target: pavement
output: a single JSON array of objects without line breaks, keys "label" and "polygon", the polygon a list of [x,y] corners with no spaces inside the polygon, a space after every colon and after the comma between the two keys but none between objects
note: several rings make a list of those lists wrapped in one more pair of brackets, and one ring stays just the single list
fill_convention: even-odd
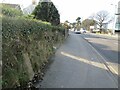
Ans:
[{"label": "pavement", "polygon": [[109,34],[105,34],[93,33],[88,32],[87,34],[90,35],[99,37],[103,38],[103,37],[107,39],[119,40],[119,37],[120,35],[116,34],[113,35]]},{"label": "pavement", "polygon": [[111,72],[104,62],[105,62],[105,58],[87,41],[85,39],[82,35],[78,34],[74,34],[73,32],[70,32],[69,36],[65,42],[63,44],[57,51],[54,57],[52,58],[53,62],[49,67],[43,79],[43,80],[38,87],[41,85],[41,88],[118,88],[118,83],[117,79],[118,75],[115,72],[111,73]]}]

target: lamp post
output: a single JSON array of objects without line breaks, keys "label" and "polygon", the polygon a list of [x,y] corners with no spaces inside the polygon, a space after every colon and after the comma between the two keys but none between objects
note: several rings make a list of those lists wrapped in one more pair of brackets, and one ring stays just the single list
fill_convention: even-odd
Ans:
[{"label": "lamp post", "polygon": [[113,22],[113,26],[112,30],[113,28],[112,32],[113,36],[115,34],[115,30],[116,22],[116,13],[117,5],[113,4],[110,5],[114,6],[114,18]]}]

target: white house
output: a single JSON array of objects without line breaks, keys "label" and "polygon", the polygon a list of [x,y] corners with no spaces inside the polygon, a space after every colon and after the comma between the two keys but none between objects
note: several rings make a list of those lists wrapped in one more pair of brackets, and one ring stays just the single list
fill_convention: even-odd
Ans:
[{"label": "white house", "polygon": [[26,14],[31,14],[35,8],[37,4],[37,1],[36,0],[32,0],[32,4],[27,7],[23,9],[23,13]]},{"label": "white house", "polygon": [[23,13],[26,14],[31,14],[35,8],[35,5],[32,4],[27,7],[23,9]]},{"label": "white house", "polygon": [[115,27],[115,31],[120,31],[120,2],[119,0],[118,5],[116,16],[116,20]]},{"label": "white house", "polygon": [[114,7],[113,6],[114,10],[113,15],[114,17],[112,22],[108,24],[108,29],[112,29],[113,30],[113,34],[116,32],[120,31],[120,1],[115,5],[113,5]]}]

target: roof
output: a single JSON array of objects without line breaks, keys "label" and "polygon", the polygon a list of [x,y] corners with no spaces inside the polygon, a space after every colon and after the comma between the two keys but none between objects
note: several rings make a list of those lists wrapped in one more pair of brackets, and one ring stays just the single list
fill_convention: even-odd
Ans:
[{"label": "roof", "polygon": [[27,7],[23,9],[24,14],[31,14],[35,8],[35,5],[32,4]]},{"label": "roof", "polygon": [[0,4],[8,6],[12,8],[14,8],[20,10],[21,10],[21,8],[19,4],[14,4],[4,3],[0,3]]}]

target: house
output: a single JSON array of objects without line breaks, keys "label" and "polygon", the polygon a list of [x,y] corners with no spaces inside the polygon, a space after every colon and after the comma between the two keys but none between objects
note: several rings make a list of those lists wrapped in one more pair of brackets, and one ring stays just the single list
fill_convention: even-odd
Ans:
[{"label": "house", "polygon": [[115,13],[114,11],[115,15],[114,13],[114,19],[112,23],[110,24],[112,24],[111,27],[112,25],[113,34],[117,34],[117,32],[120,32],[120,0],[115,6]]},{"label": "house", "polygon": [[27,15],[32,13],[35,8],[38,4],[38,2],[51,2],[51,0],[32,0],[32,4],[27,7],[23,9],[23,13]]},{"label": "house", "polygon": [[115,28],[115,32],[120,32],[120,0],[118,3],[118,7],[117,10],[118,8],[116,15],[116,19]]},{"label": "house", "polygon": [[36,0],[32,0],[32,4],[27,7],[23,9],[23,13],[27,15],[32,13],[35,8],[37,4],[37,1]]},{"label": "house", "polygon": [[0,4],[8,6],[12,8],[14,8],[18,10],[22,11],[20,5],[19,4],[15,4],[5,3],[0,3]]},{"label": "house", "polygon": [[35,5],[32,4],[27,7],[23,9],[23,13],[27,15],[32,13],[35,8]]}]

